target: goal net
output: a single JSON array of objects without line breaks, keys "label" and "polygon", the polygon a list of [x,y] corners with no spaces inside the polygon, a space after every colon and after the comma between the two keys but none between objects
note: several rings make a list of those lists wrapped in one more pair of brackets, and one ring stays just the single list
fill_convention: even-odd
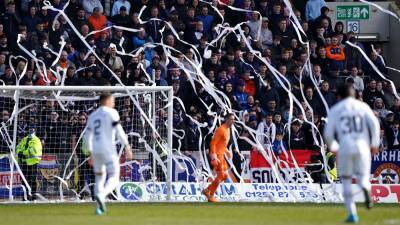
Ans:
[{"label": "goal net", "polygon": [[[98,107],[98,97],[103,92],[109,92],[115,96],[116,108],[119,113],[122,125],[129,138],[134,157],[132,161],[126,161],[119,145],[121,169],[120,177],[121,181],[142,182],[165,182],[168,188],[171,177],[172,131],[172,88],[168,87],[26,87],[3,87],[0,92],[0,110],[2,117],[0,129],[1,140],[0,145],[0,174],[1,184],[0,201],[19,201],[36,199],[46,201],[60,200],[64,201],[89,200],[93,197],[94,175],[88,160],[89,153],[84,146],[82,137],[88,116]],[[30,158],[17,150],[25,137],[31,137],[32,132],[39,138],[42,146],[42,157],[37,165],[29,165],[22,158]],[[117,196],[109,196],[110,200]],[[30,147],[25,144],[24,148]]]}]

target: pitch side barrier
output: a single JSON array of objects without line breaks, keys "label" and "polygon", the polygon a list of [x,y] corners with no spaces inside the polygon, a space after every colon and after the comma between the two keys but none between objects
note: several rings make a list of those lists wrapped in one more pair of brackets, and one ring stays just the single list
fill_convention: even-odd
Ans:
[{"label": "pitch side barrier", "polygon": [[[219,188],[216,193],[218,199],[222,202],[287,202],[310,203],[343,203],[342,184],[297,184],[257,183],[224,183]],[[166,184],[162,182],[149,183],[139,182],[127,182],[119,184],[117,190],[118,201],[127,202],[167,202],[167,191]],[[203,188],[204,184],[198,183],[186,183],[172,182],[172,191],[171,202],[206,202],[207,200],[201,192]],[[387,184],[374,184],[372,187],[372,195],[375,203],[400,203],[400,184],[395,184],[391,185]],[[361,189],[354,183],[352,187],[355,194],[354,198],[356,202],[363,202],[364,198]]]}]

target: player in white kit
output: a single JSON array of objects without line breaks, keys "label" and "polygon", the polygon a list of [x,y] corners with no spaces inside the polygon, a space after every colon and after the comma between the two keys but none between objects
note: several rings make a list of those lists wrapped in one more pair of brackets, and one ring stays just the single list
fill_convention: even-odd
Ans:
[{"label": "player in white kit", "polygon": [[334,151],[338,151],[338,170],[343,186],[343,190],[344,202],[348,211],[349,215],[345,222],[354,223],[358,223],[358,218],[356,208],[353,197],[351,186],[353,176],[355,177],[365,196],[365,202],[368,209],[372,208],[372,203],[370,194],[371,186],[369,179],[370,175],[371,159],[371,154],[378,154],[380,126],[378,120],[369,106],[365,103],[355,99],[355,92],[353,86],[347,85],[338,87],[338,94],[341,99],[328,113],[328,120],[324,134],[328,147]]},{"label": "player in white kit", "polygon": [[112,192],[117,186],[119,182],[119,175],[120,171],[119,158],[116,148],[116,138],[118,138],[121,144],[125,146],[125,152],[126,160],[128,161],[132,160],[132,152],[126,135],[119,121],[120,118],[118,112],[114,109],[115,103],[114,97],[110,94],[102,94],[100,97],[100,107],[89,116],[85,135],[85,139],[87,146],[91,153],[91,158],[95,175],[95,198],[97,203],[96,214],[101,215],[106,211],[105,202],[106,196]]}]

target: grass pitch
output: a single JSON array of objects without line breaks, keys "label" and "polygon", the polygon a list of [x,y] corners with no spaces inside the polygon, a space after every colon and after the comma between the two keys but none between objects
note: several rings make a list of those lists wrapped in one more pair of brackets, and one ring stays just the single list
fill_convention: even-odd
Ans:
[{"label": "grass pitch", "polygon": [[[203,203],[138,203],[120,204],[107,204],[108,210],[107,215],[99,216],[94,215],[94,204],[41,204],[27,205],[23,204],[5,205],[0,205],[0,225],[122,225],[126,224],[133,225],[234,225],[240,224],[249,225],[265,224],[270,225],[325,225],[342,224],[346,216],[346,212],[342,204],[293,204],[287,203],[283,204],[273,203],[219,203],[215,204]],[[360,224],[371,225],[400,225],[400,204],[381,204],[376,206],[371,210],[366,210],[361,205],[357,205],[360,218]]]}]

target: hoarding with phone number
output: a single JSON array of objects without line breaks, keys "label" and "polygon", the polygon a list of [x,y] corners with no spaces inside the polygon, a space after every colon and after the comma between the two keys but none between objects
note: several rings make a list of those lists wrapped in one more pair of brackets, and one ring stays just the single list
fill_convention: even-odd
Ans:
[{"label": "hoarding with phone number", "polygon": [[[342,184],[329,184],[320,186],[319,184],[287,184],[265,183],[257,183],[253,184],[245,183],[225,183],[220,185],[216,193],[217,198],[222,202],[307,202],[322,203],[343,202],[342,194]],[[145,202],[163,202],[167,201],[167,185],[163,182],[151,182],[147,183],[131,182],[120,183],[117,189],[118,201]],[[201,194],[205,184],[197,183],[184,183],[172,182],[172,190],[171,201],[184,202],[203,202],[207,199]],[[373,199],[377,203],[400,203],[400,185],[373,185],[372,190]],[[353,192],[356,193],[354,199],[358,202],[363,202],[364,198],[357,185],[353,185]]]}]

